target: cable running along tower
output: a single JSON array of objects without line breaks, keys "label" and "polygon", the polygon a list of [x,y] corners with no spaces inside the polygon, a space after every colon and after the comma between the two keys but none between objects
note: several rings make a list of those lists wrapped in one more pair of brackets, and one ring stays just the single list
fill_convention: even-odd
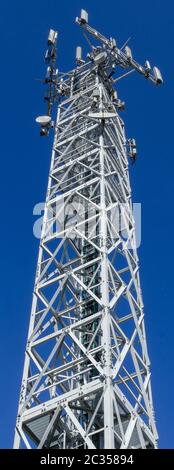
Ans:
[{"label": "cable running along tower", "polygon": [[[88,13],[81,9],[81,16],[75,20],[82,29],[90,48],[86,61],[83,60],[81,46],[76,49],[76,68],[67,73],[60,73],[55,69],[57,32],[50,30],[46,55],[47,70],[46,74],[48,114],[37,118],[41,135],[45,136],[54,127],[54,139],[41,238],[40,243],[23,375],[15,433],[14,448],[107,448],[156,448],[157,436],[151,392],[150,365],[147,349],[144,322],[143,304],[140,285],[138,261],[135,238],[135,225],[132,208],[128,166],[128,159],[136,160],[136,145],[134,139],[126,140],[121,112],[125,105],[118,97],[114,85],[118,80],[135,71],[156,84],[162,83],[161,73],[156,66],[152,71],[148,60],[143,67],[133,59],[131,50],[126,43],[120,50],[113,38],[108,39],[88,25]],[[56,122],[51,121],[52,106],[56,102],[58,106]]]}]

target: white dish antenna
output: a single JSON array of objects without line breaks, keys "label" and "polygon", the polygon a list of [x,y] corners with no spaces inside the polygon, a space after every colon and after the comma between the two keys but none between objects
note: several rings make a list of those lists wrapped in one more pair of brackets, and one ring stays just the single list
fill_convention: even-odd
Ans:
[{"label": "white dish antenna", "polygon": [[47,115],[43,115],[45,116],[39,116],[36,118],[36,122],[42,126],[47,126],[49,125],[51,121],[51,117]]},{"label": "white dish antenna", "polygon": [[88,116],[91,118],[98,119],[108,119],[116,117],[116,113],[112,112],[108,112],[104,110],[103,111],[97,112],[89,112]]}]

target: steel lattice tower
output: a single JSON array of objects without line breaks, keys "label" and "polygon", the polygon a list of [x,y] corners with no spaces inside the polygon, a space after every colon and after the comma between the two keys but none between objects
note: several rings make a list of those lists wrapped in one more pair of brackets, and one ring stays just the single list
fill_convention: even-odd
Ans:
[{"label": "steel lattice tower", "polygon": [[[151,74],[149,61],[142,67],[132,57],[130,48],[118,49],[114,39],[109,40],[88,25],[87,13],[82,9],[81,17],[76,20],[87,34],[100,41],[100,46],[92,46],[86,62],[82,60],[81,49],[77,48],[77,67],[66,74],[59,74],[54,70],[56,33],[51,30],[48,42],[49,48],[45,57],[49,64],[47,81],[49,89],[48,105],[48,116],[39,118],[41,125],[41,134],[47,134],[52,124],[50,116],[53,99],[58,103],[57,119],[54,128],[54,139],[41,239],[40,244],[23,376],[15,435],[14,447],[38,448],[156,448],[157,437],[151,393],[150,364],[147,349],[144,322],[143,304],[139,276],[139,268],[135,237],[135,225],[133,216],[128,166],[128,156],[135,157],[135,140],[126,140],[123,121],[118,113],[123,106],[114,89],[114,83],[121,77],[113,78],[113,72],[120,68],[125,69],[123,76],[135,70],[156,84],[162,82],[161,74],[157,68]],[[121,227],[118,222],[121,213]]]}]

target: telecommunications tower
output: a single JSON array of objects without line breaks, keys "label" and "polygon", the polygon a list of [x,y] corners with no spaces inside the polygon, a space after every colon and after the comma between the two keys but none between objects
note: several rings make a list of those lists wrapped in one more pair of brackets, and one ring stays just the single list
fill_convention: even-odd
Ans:
[{"label": "telecommunications tower", "polygon": [[[54,139],[34,289],[23,375],[15,433],[14,448],[84,449],[157,448],[157,436],[152,398],[150,364],[147,349],[144,321],[143,304],[139,276],[139,267],[135,236],[135,224],[132,207],[128,165],[128,160],[134,162],[136,155],[136,144],[134,139],[126,139],[123,120],[119,115],[125,104],[118,97],[114,86],[117,81],[135,71],[156,84],[162,83],[162,75],[156,66],[152,71],[148,60],[143,67],[133,58],[130,47],[126,44],[119,49],[114,38],[108,39],[89,25],[87,12],[83,9],[76,22],[81,28],[90,48],[87,58],[83,59],[81,46],[76,48],[76,68],[64,74],[56,70],[56,45],[58,33],[50,29],[46,55],[47,71],[46,78],[48,111],[46,116],[39,116],[40,134],[45,136],[54,128]],[[52,107],[55,102],[58,108],[56,121],[52,121]]]}]

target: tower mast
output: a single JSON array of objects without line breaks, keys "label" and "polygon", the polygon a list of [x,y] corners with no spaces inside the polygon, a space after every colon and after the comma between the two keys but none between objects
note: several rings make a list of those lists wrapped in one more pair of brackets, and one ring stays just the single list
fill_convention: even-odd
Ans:
[{"label": "tower mast", "polygon": [[[120,112],[125,105],[117,96],[115,85],[119,79],[135,71],[156,84],[162,83],[162,77],[158,68],[154,67],[152,72],[148,60],[143,67],[133,59],[130,48],[119,49],[114,38],[108,39],[89,25],[87,12],[81,9],[81,16],[76,19],[92,49],[84,62],[81,47],[77,48],[75,68],[67,73],[58,73],[55,68],[57,32],[50,30],[48,40],[48,48],[45,59],[48,66],[46,80],[48,91],[46,98],[48,105],[48,114],[37,118],[42,136],[48,135],[50,128],[54,127],[54,138],[44,215],[37,266],[21,390],[15,431],[14,448],[83,448],[96,449],[157,448],[157,436],[152,399],[150,364],[147,349],[144,321],[143,304],[139,276],[139,270],[129,176],[128,159],[135,160],[136,146],[134,138],[127,141]],[[52,120],[52,105],[57,102],[57,116],[55,125]]]}]

